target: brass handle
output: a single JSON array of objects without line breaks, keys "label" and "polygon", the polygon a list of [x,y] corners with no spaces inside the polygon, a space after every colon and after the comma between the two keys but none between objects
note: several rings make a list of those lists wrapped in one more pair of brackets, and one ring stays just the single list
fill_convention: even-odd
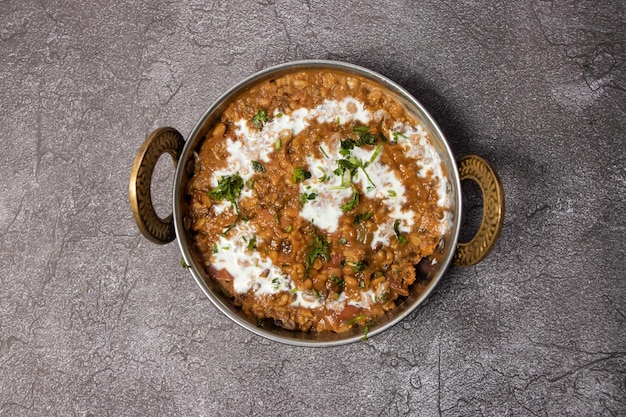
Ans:
[{"label": "brass handle", "polygon": [[182,136],[176,129],[169,127],[162,127],[151,133],[146,139],[137,153],[131,172],[129,187],[129,199],[134,218],[141,233],[148,239],[156,243],[163,244],[168,243],[175,239],[175,231],[172,213],[164,219],[159,218],[152,203],[150,190],[153,171],[160,156],[166,153],[170,154],[176,167],[185,142]]},{"label": "brass handle", "polygon": [[500,179],[490,165],[483,159],[474,155],[469,155],[462,158],[459,163],[459,172],[461,180],[469,179],[473,180],[480,186],[483,197],[483,216],[480,228],[471,241],[464,243],[459,243],[454,260],[454,266],[470,266],[479,262],[487,256],[493,248],[500,234],[503,224],[505,208],[504,191]]}]

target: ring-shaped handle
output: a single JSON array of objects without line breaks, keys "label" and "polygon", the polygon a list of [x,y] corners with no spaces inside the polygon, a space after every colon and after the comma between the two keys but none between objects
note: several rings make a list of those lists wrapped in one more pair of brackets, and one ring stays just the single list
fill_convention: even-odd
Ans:
[{"label": "ring-shaped handle", "polygon": [[176,169],[185,141],[182,136],[176,129],[169,127],[162,127],[151,133],[146,139],[137,153],[131,172],[128,192],[132,212],[140,232],[148,239],[156,243],[163,244],[169,243],[176,238],[172,214],[171,213],[163,220],[157,215],[152,202],[150,189],[154,169],[160,156],[167,152],[171,156]]},{"label": "ring-shaped handle", "polygon": [[504,220],[505,206],[504,191],[500,180],[497,174],[485,160],[475,155],[469,155],[462,158],[459,163],[459,172],[461,180],[471,179],[479,185],[483,195],[483,215],[481,224],[477,233],[469,242],[459,243],[454,259],[454,265],[464,267],[476,264],[486,257],[494,247],[501,232]]}]

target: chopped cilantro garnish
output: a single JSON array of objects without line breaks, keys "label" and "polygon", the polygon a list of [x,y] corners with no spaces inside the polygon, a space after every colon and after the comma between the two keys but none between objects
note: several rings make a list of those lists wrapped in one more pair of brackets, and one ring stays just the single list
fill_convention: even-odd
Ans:
[{"label": "chopped cilantro garnish", "polygon": [[369,331],[370,323],[366,323],[364,327],[363,336],[360,340],[364,342],[366,342],[368,339],[368,335]]},{"label": "chopped cilantro garnish", "polygon": [[221,235],[224,236],[226,236],[231,230],[235,228],[238,222],[241,218],[240,214],[239,216],[238,214],[237,217],[234,222],[230,225],[223,231]]},{"label": "chopped cilantro garnish", "polygon": [[407,240],[405,236],[401,234],[399,230],[400,220],[395,220],[394,225],[394,231],[397,237],[399,243],[404,244],[408,243],[407,242]]},{"label": "chopped cilantro garnish", "polygon": [[325,182],[328,178],[326,171],[321,167],[318,166],[317,168],[321,171],[323,175],[317,179],[321,182]]},{"label": "chopped cilantro garnish", "polygon": [[278,210],[275,210],[273,215],[274,219],[278,225],[279,223],[280,225],[279,214]]},{"label": "chopped cilantro garnish", "polygon": [[388,138],[381,132],[380,131],[379,136],[380,140],[383,142],[387,142],[388,140]]},{"label": "chopped cilantro garnish", "polygon": [[392,190],[388,190],[387,192],[389,196],[394,197],[398,196],[397,195],[396,191]]},{"label": "chopped cilantro garnish", "polygon": [[371,185],[375,188],[375,185],[369,176],[366,170],[370,163],[369,161],[364,162],[352,156],[348,156],[347,158],[339,160],[338,163],[339,167],[344,169],[344,171],[347,170],[351,173],[351,176],[354,176],[359,168],[362,170]]},{"label": "chopped cilantro garnish", "polygon": [[279,137],[275,142],[274,146],[276,150],[280,150],[282,146],[281,140]]},{"label": "chopped cilantro garnish", "polygon": [[312,288],[312,292],[315,297],[319,299],[323,298],[322,297],[322,296],[317,290],[313,289]]},{"label": "chopped cilantro garnish", "polygon": [[331,282],[341,287],[344,287],[345,283],[344,280],[335,275],[331,275],[330,278]]},{"label": "chopped cilantro garnish", "polygon": [[298,182],[298,180],[303,181],[307,180],[307,179],[311,178],[311,174],[310,172],[305,170],[301,167],[299,167],[294,170],[293,177],[293,182],[294,184]]},{"label": "chopped cilantro garnish", "polygon": [[290,294],[294,294],[299,290],[297,289],[299,288],[296,287],[292,288],[289,292]]},{"label": "chopped cilantro garnish", "polygon": [[362,212],[364,213],[360,213],[355,216],[354,223],[355,225],[372,218],[373,214],[372,212]]},{"label": "chopped cilantro garnish", "polygon": [[249,250],[253,250],[257,248],[257,238],[255,235],[248,241],[247,248]]},{"label": "chopped cilantro garnish", "polygon": [[364,125],[357,125],[359,126],[355,126],[352,128],[352,132],[356,134],[363,134],[368,132],[369,131],[369,127]]},{"label": "chopped cilantro garnish", "polygon": [[340,208],[344,211],[349,211],[357,207],[359,203],[359,196],[358,192],[354,186],[352,186],[353,192],[352,198],[345,204],[341,205]]},{"label": "chopped cilantro garnish", "polygon": [[213,243],[212,250],[212,252],[213,254],[218,253],[218,247],[217,243]]},{"label": "chopped cilantro garnish", "polygon": [[382,145],[378,145],[375,151],[372,155],[370,159],[370,163],[374,163],[375,161],[378,157],[382,150]]},{"label": "chopped cilantro garnish", "polygon": [[326,238],[323,234],[316,234],[313,240],[308,244],[307,272],[317,257],[321,258],[327,262],[330,260],[330,246]]},{"label": "chopped cilantro garnish", "polygon": [[276,118],[279,118],[283,116],[283,113],[280,112],[276,114]]},{"label": "chopped cilantro garnish", "polygon": [[367,126],[354,126],[352,129],[352,133],[357,134],[359,137],[358,141],[355,142],[355,145],[360,147],[366,145],[374,145],[380,136],[369,132],[370,128]]},{"label": "chopped cilantro garnish", "polygon": [[208,195],[216,201],[228,200],[238,211],[236,200],[240,197],[242,189],[244,185],[243,180],[240,175],[236,173],[229,176],[222,176],[218,181],[218,186],[209,191]]},{"label": "chopped cilantro garnish", "polygon": [[358,272],[363,271],[366,267],[367,266],[366,263],[362,262],[360,262],[346,261],[345,264],[351,267],[355,271],[353,272]]},{"label": "chopped cilantro garnish", "polygon": [[254,187],[255,181],[253,179],[249,179],[246,183],[246,185],[249,187],[247,188],[253,189]]},{"label": "chopped cilantro garnish", "polygon": [[256,322],[257,327],[262,328],[264,327],[264,323],[265,323],[264,319],[259,319],[261,318],[257,319],[257,324]]},{"label": "chopped cilantro garnish", "polygon": [[255,172],[264,172],[265,170],[265,168],[260,162],[256,161],[251,161],[252,166]]},{"label": "chopped cilantro garnish", "polygon": [[300,199],[301,205],[307,204],[306,203],[307,201],[314,200],[317,196],[318,195],[315,191],[308,194],[307,193],[303,193],[300,195]]},{"label": "chopped cilantro garnish", "polygon": [[269,120],[265,111],[266,110],[260,109],[252,119],[252,121],[253,125],[259,129],[262,129],[263,125]]},{"label": "chopped cilantro garnish", "polygon": [[272,279],[272,282],[274,289],[278,289],[280,285],[280,280],[277,276],[276,278]]},{"label": "chopped cilantro garnish", "polygon": [[341,237],[338,242],[339,242],[339,244],[343,245],[347,244],[347,239],[345,237]]},{"label": "chopped cilantro garnish", "polygon": [[358,283],[358,285],[360,289],[364,289],[365,287],[365,282],[362,280],[361,279]]},{"label": "chopped cilantro garnish", "polygon": [[293,227],[292,225],[288,225],[285,229],[286,234],[287,233],[291,233],[292,229],[293,231]]},{"label": "chopped cilantro garnish", "polygon": [[393,141],[397,143],[399,140],[399,138],[407,138],[405,137],[407,136],[400,132],[394,132],[392,133],[393,139]]},{"label": "chopped cilantro garnish", "polygon": [[329,157],[327,153],[326,153],[324,149],[320,144],[319,148],[321,152],[327,160],[328,158],[329,160]]},{"label": "chopped cilantro garnish", "polygon": [[181,257],[180,262],[181,266],[185,269],[189,269],[190,267],[186,262],[183,257],[182,259]]},{"label": "chopped cilantro garnish", "polygon": [[375,144],[377,139],[376,135],[375,135],[371,133],[364,133],[359,135],[359,139],[356,143],[356,145],[360,147],[364,145],[373,145]]},{"label": "chopped cilantro garnish", "polygon": [[[350,139],[344,139],[340,141],[340,146],[342,150],[344,150],[349,151],[353,149],[355,145],[356,144],[354,140]],[[341,152],[341,151],[339,152],[343,154],[341,155],[347,155]]]},{"label": "chopped cilantro garnish", "polygon": [[360,315],[356,316],[346,322],[347,325],[351,325],[366,318],[366,316],[364,315]]}]

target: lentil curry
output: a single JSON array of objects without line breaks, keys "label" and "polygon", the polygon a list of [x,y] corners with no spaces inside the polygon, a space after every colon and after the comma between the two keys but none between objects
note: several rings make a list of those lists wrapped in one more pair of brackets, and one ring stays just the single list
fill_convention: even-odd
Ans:
[{"label": "lentil curry", "polygon": [[289,330],[342,332],[356,326],[368,327],[373,320],[395,307],[416,280],[414,265],[434,252],[450,224],[448,181],[441,161],[422,126],[388,90],[366,78],[336,71],[298,71],[259,83],[235,99],[223,113],[195,155],[194,175],[188,183],[186,227],[206,272],[245,314],[255,318],[261,327],[268,319]]}]

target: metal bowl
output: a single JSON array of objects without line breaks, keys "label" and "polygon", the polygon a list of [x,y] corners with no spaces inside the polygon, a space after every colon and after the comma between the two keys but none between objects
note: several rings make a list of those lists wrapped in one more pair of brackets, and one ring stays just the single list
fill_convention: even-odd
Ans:
[{"label": "metal bowl", "polygon": [[[223,94],[203,115],[185,141],[180,133],[172,128],[166,127],[158,129],[149,135],[138,152],[132,169],[129,187],[129,197],[133,214],[139,229],[145,237],[157,243],[166,243],[177,239],[184,260],[200,288],[219,310],[240,325],[256,334],[275,341],[293,345],[322,347],[349,343],[363,339],[363,328],[356,328],[344,333],[310,333],[287,330],[272,326],[258,327],[255,320],[246,316],[224,295],[204,271],[194,252],[191,238],[184,227],[185,209],[184,201],[188,181],[193,173],[194,153],[200,146],[206,134],[218,119],[225,108],[241,93],[260,82],[300,70],[337,71],[361,76],[383,86],[417,118],[428,133],[432,144],[438,152],[447,173],[450,186],[452,222],[449,229],[436,253],[416,265],[416,284],[411,286],[409,296],[399,301],[397,307],[375,321],[369,328],[369,338],[389,328],[403,319],[420,305],[436,286],[451,263],[460,266],[470,266],[480,261],[490,252],[498,238],[504,218],[504,193],[497,175],[484,160],[476,156],[466,156],[456,163],[450,148],[439,127],[423,106],[404,89],[392,81],[372,71],[355,65],[335,61],[309,60],[286,63],[263,70],[245,79]],[[163,153],[170,153],[176,167],[173,189],[173,213],[165,219],[159,218],[153,207],[150,195],[150,186],[152,174],[157,161]],[[461,182],[464,178],[476,181],[482,190],[484,206],[482,223],[478,232],[470,242],[458,244],[461,214]]]}]

